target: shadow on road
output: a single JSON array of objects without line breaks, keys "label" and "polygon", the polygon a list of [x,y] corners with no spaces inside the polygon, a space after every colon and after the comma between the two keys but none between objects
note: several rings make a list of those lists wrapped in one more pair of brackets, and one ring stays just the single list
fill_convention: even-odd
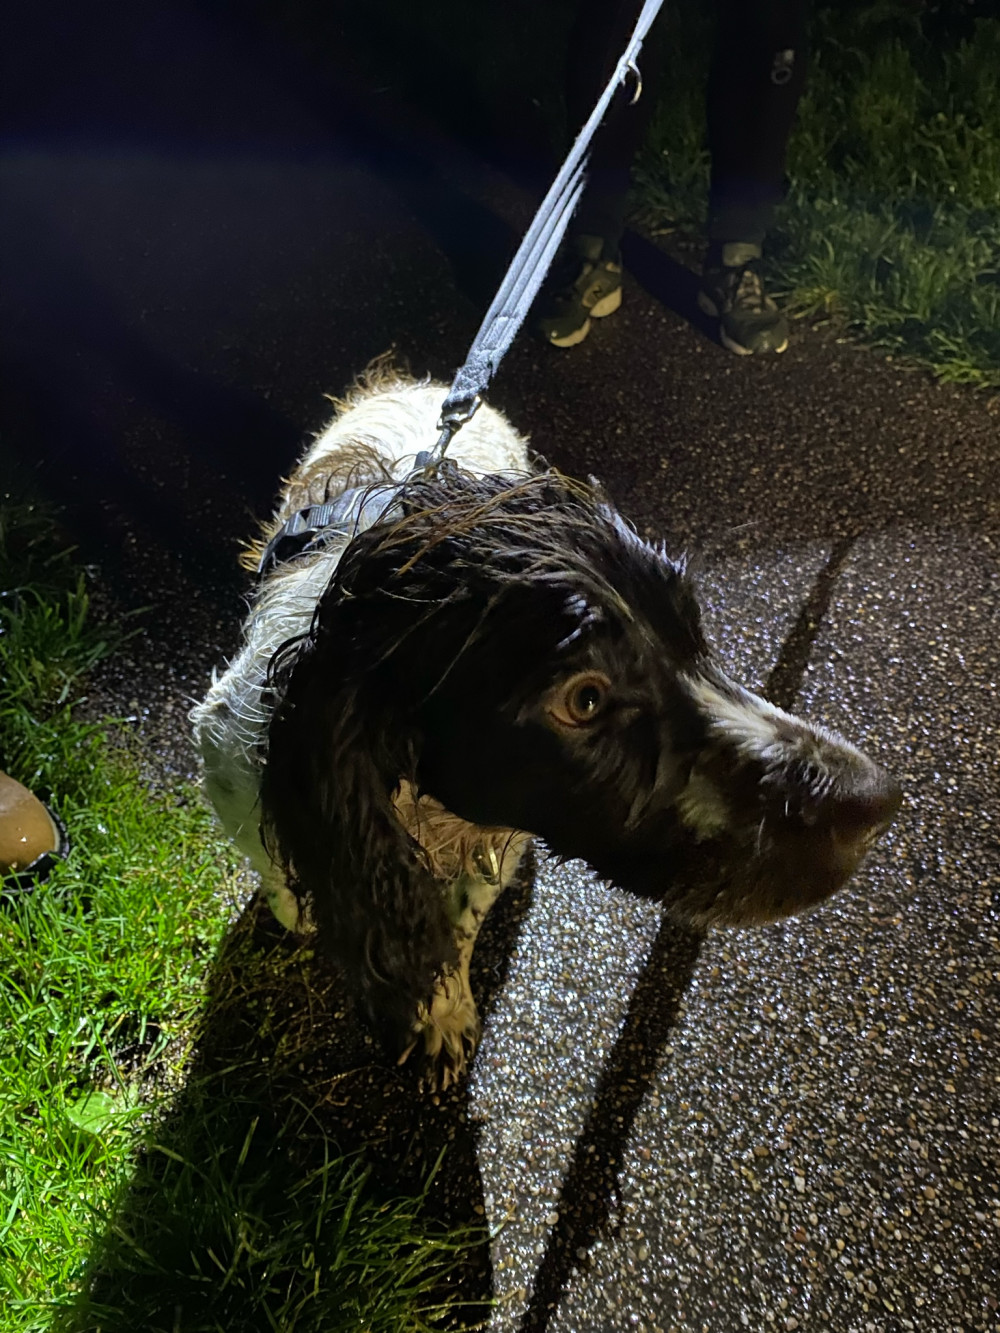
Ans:
[{"label": "shadow on road", "polygon": [[768,676],[763,689],[764,698],[786,711],[793,711],[815,640],[827,614],[837,579],[858,539],[859,533],[855,532],[834,540],[829,557],[817,574],[811,592],[803,604],[785,639],[779,656]]},{"label": "shadow on road", "polygon": [[547,1328],[573,1269],[606,1227],[635,1118],[657,1074],[700,950],[702,937],[664,919],[632,996],[625,1021],[601,1075],[587,1123],[577,1143],[562,1186],[558,1220],[550,1236],[535,1279],[531,1300],[520,1325],[522,1333],[540,1333]]},{"label": "shadow on road", "polygon": [[653,243],[630,229],[625,234],[622,245],[622,256],[625,267],[645,291],[667,309],[671,310],[710,341],[719,344],[718,321],[707,316],[698,305],[699,276],[695,272],[681,264]]}]

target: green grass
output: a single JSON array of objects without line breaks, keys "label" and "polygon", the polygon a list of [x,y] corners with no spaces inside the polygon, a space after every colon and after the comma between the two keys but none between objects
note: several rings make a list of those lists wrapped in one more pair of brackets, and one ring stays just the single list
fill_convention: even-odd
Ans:
[{"label": "green grass", "polygon": [[[115,1279],[96,1283],[90,1298],[55,1327],[68,1330],[99,1328],[158,1330],[274,1329],[294,1333],[347,1330],[372,1333],[418,1333],[436,1328],[450,1306],[440,1297],[440,1281],[464,1251],[464,1238],[430,1234],[423,1214],[424,1196],[382,1201],[370,1187],[369,1168],[328,1151],[313,1167],[302,1166],[302,1118],[277,1125],[250,1114],[250,1105],[198,1106],[199,1088],[187,1113],[200,1112],[208,1155],[196,1159],[167,1144],[151,1144],[134,1183],[129,1221],[107,1236],[98,1258]],[[232,1142],[233,1119],[245,1130],[241,1141]],[[148,1214],[136,1205],[140,1199],[148,1203]]]},{"label": "green grass", "polygon": [[[307,1048],[327,1040],[324,1025],[294,1022],[278,1059],[224,1047],[211,1062],[202,1056],[207,995],[217,1010],[251,1011],[263,992],[277,1005],[289,994],[282,968],[302,973],[301,953],[270,958],[231,925],[238,896],[237,864],[194,789],[183,784],[150,795],[142,778],[144,757],[115,722],[81,722],[75,714],[88,670],[117,643],[91,619],[85,578],[54,540],[51,516],[30,505],[0,507],[0,767],[45,797],[71,834],[72,851],[43,884],[0,898],[0,1331],[265,1329],[415,1331],[440,1326],[441,1289],[472,1237],[428,1224],[422,1188],[411,1197],[387,1198],[372,1188],[364,1159],[339,1155],[296,1072]],[[231,969],[264,981],[250,1000]],[[276,1064],[288,1074],[276,1092]]]},{"label": "green grass", "polygon": [[[812,66],[789,151],[790,194],[771,245],[772,284],[795,313],[829,318],[876,346],[933,371],[941,380],[1000,388],[1000,80],[1000,21],[980,19],[971,36],[935,44],[922,32],[918,8],[892,2],[819,9],[814,21]],[[666,89],[637,174],[639,216],[654,228],[697,228],[704,219],[708,175],[703,126],[704,75],[708,56],[709,30],[683,1],[671,11],[673,59]]]}]

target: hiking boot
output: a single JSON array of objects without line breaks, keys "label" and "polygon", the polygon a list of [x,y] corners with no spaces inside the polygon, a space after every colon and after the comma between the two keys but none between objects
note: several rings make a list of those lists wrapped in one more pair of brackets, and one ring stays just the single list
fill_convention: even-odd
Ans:
[{"label": "hiking boot", "polygon": [[621,259],[617,249],[599,236],[579,235],[566,240],[541,295],[542,310],[536,321],[536,329],[546,341],[555,346],[567,348],[577,345],[588,336],[593,318],[602,318],[615,312],[621,304]]},{"label": "hiking boot", "polygon": [[783,352],[788,345],[789,331],[787,320],[775,303],[766,293],[760,271],[761,246],[749,243],[734,242],[721,245],[719,262],[705,264],[697,303],[705,313],[720,320],[720,340],[727,349],[739,355]]}]

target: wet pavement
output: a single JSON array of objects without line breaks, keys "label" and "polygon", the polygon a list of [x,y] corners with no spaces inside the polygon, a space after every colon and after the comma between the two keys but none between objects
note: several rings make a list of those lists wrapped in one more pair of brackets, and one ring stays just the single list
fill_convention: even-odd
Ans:
[{"label": "wet pavement", "polygon": [[[785,357],[761,363],[732,359],[691,318],[692,282],[673,260],[634,237],[624,307],[575,351],[561,355],[521,337],[490,394],[552,463],[578,475],[597,474],[636,525],[693,554],[712,633],[729,671],[871,750],[905,785],[902,816],[846,892],[810,917],[755,932],[690,937],[576,866],[540,865],[532,896],[500,959],[479,960],[500,977],[465,1100],[491,1243],[494,1331],[835,1330],[839,1333],[995,1333],[1000,1327],[1000,843],[1000,593],[1000,401],[933,384],[820,331],[801,329]],[[78,14],[47,40],[79,54],[18,89],[2,172],[4,448],[37,488],[68,506],[69,521],[118,606],[149,606],[142,634],[101,682],[107,705],[134,715],[167,777],[192,771],[184,709],[237,639],[243,585],[235,555],[331,394],[389,346],[417,372],[449,378],[477,325],[492,282],[530,209],[530,198],[378,91],[369,93],[202,10],[164,5]]]}]

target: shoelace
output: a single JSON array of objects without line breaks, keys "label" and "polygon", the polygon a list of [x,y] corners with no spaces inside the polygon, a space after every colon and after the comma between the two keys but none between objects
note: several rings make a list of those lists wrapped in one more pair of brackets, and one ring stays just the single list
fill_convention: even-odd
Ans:
[{"label": "shoelace", "polygon": [[743,308],[761,311],[765,310],[766,300],[762,280],[755,264],[751,263],[742,267],[737,280],[732,286],[732,304]]}]

